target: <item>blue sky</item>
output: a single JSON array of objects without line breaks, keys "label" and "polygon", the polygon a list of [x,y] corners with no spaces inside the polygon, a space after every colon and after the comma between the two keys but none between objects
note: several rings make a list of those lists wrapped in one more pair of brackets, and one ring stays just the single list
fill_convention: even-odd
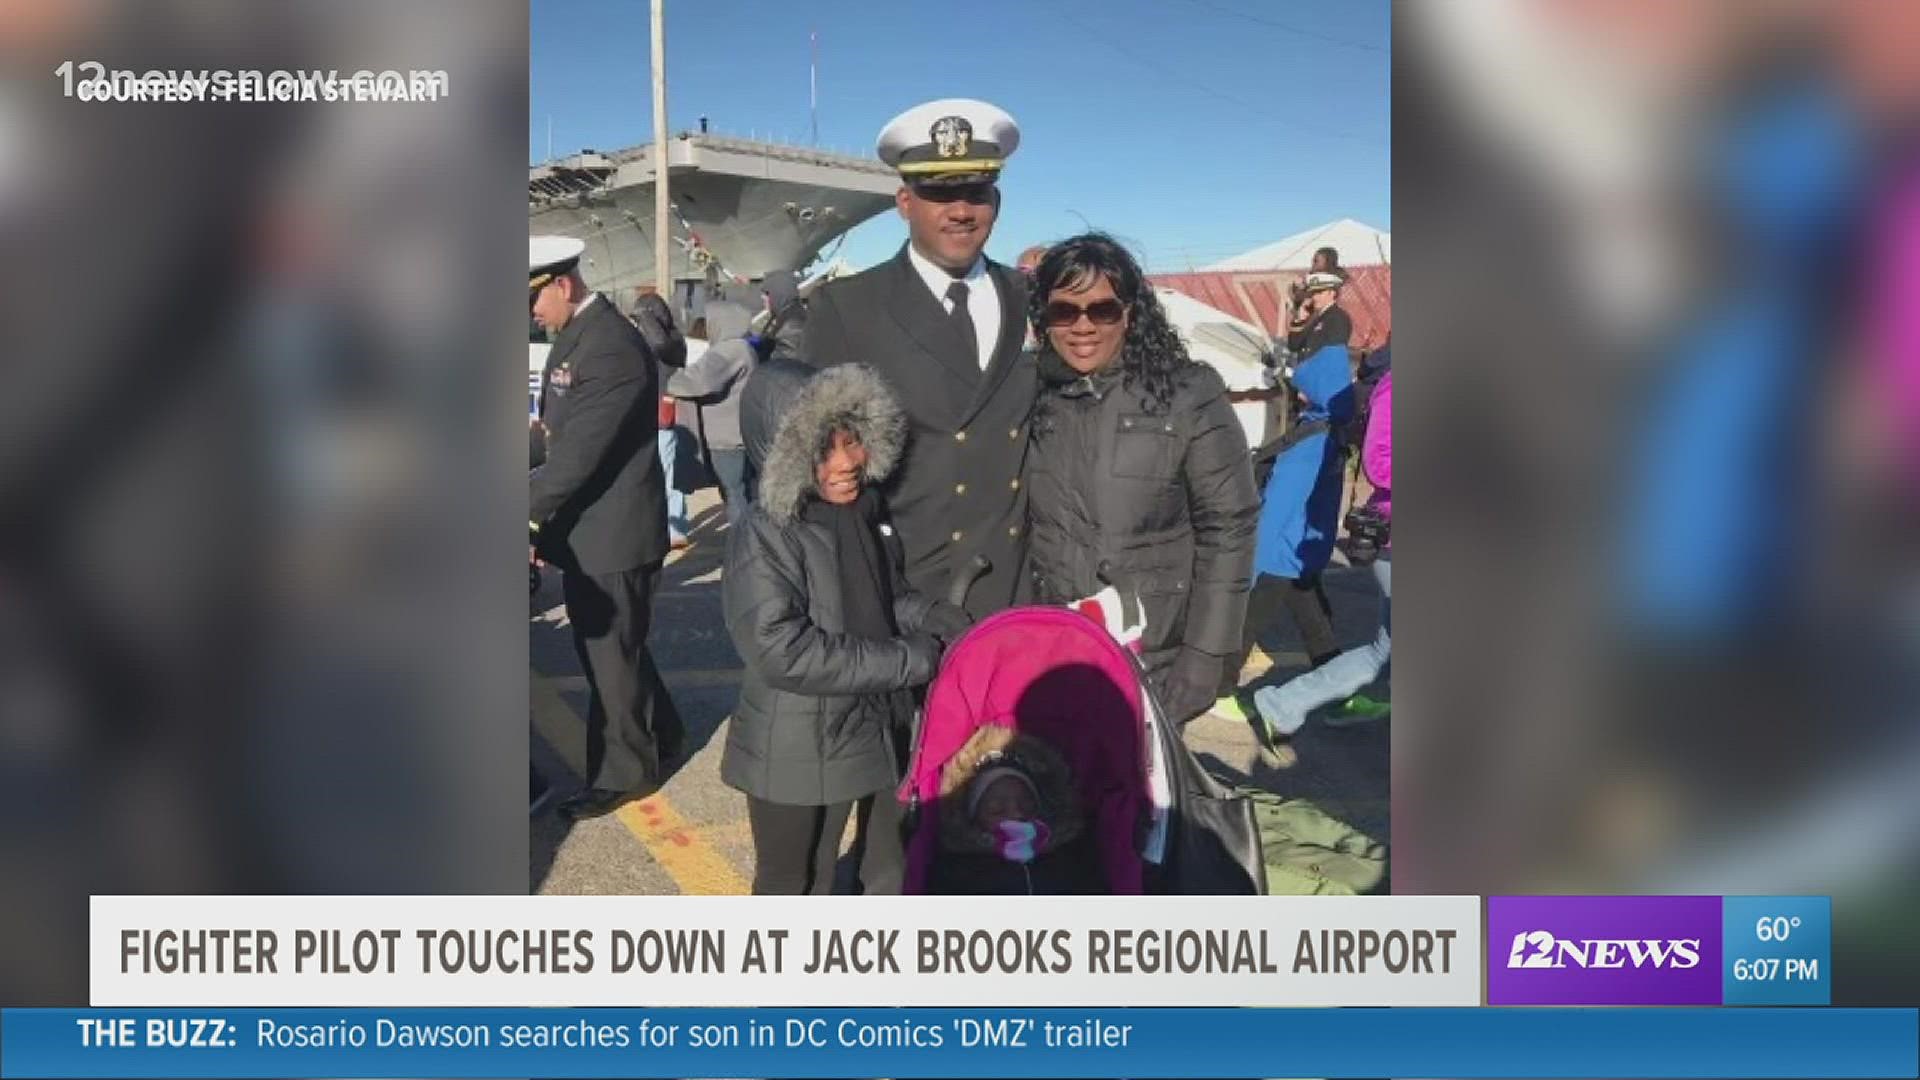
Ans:
[{"label": "blue sky", "polygon": [[[966,4],[897,0],[666,0],[669,128],[693,128],[703,113],[717,132],[809,142],[809,29],[819,33],[819,145],[871,156],[875,135],[890,117],[921,101],[950,96],[980,97],[1007,109],[1022,125],[1023,143],[1003,174],[1004,208],[988,254],[1008,262],[1025,246],[1099,226],[1129,242],[1156,271],[1198,266],[1342,216],[1390,230],[1389,11],[1385,0],[1303,3],[1290,0],[974,0]],[[531,0],[529,161],[545,157],[550,116],[555,154],[632,145],[651,139],[649,0]],[[904,226],[890,211],[856,229],[840,253],[859,267],[887,258],[904,239]]]}]

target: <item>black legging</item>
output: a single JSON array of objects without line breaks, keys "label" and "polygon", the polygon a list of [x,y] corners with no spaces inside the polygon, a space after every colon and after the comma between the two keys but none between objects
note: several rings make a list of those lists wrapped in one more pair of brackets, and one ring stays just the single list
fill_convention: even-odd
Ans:
[{"label": "black legging", "polygon": [[901,832],[902,811],[890,789],[854,802],[822,806],[799,806],[773,803],[748,796],[749,821],[755,848],[755,869],[752,891],[754,895],[824,895],[832,893],[840,843],[850,813],[857,804],[860,816],[854,850],[861,853],[859,879],[867,895],[899,895],[905,870]]},{"label": "black legging", "polygon": [[1220,696],[1228,696],[1238,689],[1241,673],[1261,631],[1273,623],[1283,609],[1288,612],[1301,633],[1310,664],[1316,667],[1339,655],[1339,643],[1332,626],[1331,606],[1322,586],[1319,573],[1297,579],[1266,575],[1258,575],[1249,599],[1239,653],[1223,668]]}]

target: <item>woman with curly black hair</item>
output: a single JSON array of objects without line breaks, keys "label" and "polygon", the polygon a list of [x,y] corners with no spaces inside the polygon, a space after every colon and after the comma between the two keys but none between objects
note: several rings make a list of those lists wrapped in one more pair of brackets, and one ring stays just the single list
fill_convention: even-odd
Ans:
[{"label": "woman with curly black hair", "polygon": [[1249,586],[1259,505],[1247,444],[1216,371],[1192,360],[1133,256],[1109,236],[1092,232],[1052,246],[1036,270],[1030,304],[1042,384],[1026,471],[1029,500],[1029,585],[1037,603],[1064,603],[1092,595],[1108,584],[1141,598],[1146,624],[1144,659],[1168,713],[1182,723],[1212,706],[1228,659],[1238,652]]}]

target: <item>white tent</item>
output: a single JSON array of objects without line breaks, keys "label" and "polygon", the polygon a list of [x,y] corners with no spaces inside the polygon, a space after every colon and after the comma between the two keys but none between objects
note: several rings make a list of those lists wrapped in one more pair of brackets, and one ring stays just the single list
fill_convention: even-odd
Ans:
[{"label": "white tent", "polygon": [[[1157,287],[1156,294],[1169,319],[1187,343],[1191,357],[1210,366],[1220,374],[1229,391],[1255,391],[1267,389],[1265,358],[1271,350],[1271,343],[1262,329],[1175,290]],[[1252,448],[1263,445],[1279,424],[1275,401],[1262,400],[1236,403],[1233,407]]]},{"label": "white tent", "polygon": [[1341,265],[1348,267],[1391,265],[1391,234],[1348,218],[1344,218],[1290,236],[1202,268],[1208,271],[1303,271],[1310,269],[1313,252],[1324,245],[1338,250]]}]

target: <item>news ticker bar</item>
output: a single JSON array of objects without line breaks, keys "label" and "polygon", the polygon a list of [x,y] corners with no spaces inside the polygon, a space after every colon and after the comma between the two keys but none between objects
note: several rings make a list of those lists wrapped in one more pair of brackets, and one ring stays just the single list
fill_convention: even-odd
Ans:
[{"label": "news ticker bar", "polygon": [[270,1010],[0,1009],[0,1076],[53,1078],[542,1077],[562,1078],[1103,1077],[1375,1077],[1379,1076],[1701,1078],[1769,1077],[1913,1078],[1920,1074],[1920,1009],[1891,1009],[1477,1008],[1233,1009],[436,1009]]}]

